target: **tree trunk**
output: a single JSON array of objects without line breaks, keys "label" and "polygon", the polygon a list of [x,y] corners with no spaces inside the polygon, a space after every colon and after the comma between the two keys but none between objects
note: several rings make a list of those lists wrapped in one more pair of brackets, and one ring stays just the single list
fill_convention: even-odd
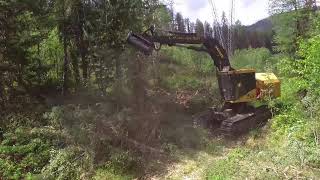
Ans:
[{"label": "tree trunk", "polygon": [[72,57],[72,63],[74,75],[75,80],[76,84],[76,88],[78,87],[81,82],[80,81],[80,76],[79,67],[78,58],[74,51],[72,51],[71,55],[72,53],[71,59]]},{"label": "tree trunk", "polygon": [[79,16],[78,27],[78,48],[80,53],[82,65],[82,73],[84,84],[84,86],[87,86],[87,82],[89,77],[88,76],[88,64],[89,64],[86,58],[87,52],[87,47],[86,43],[84,39],[84,31],[83,26],[85,22],[83,9],[83,5],[80,1],[79,8],[79,13],[78,11]]},{"label": "tree trunk", "polygon": [[83,76],[84,85],[87,86],[88,76],[88,64],[89,64],[86,58],[86,54],[85,54],[83,49],[82,48],[80,53],[81,53],[82,68],[82,72]]},{"label": "tree trunk", "polygon": [[3,84],[2,75],[1,73],[0,80],[0,108],[3,109],[5,108],[5,104],[4,89],[5,89]]},{"label": "tree trunk", "polygon": [[138,55],[136,60],[134,61],[134,65],[135,67],[133,77],[134,75],[133,82],[133,90],[135,98],[136,112],[143,114],[145,110],[145,103],[146,95],[145,86],[146,82],[145,82],[143,74],[143,70],[145,69],[142,61],[143,61],[142,57]]},{"label": "tree trunk", "polygon": [[294,3],[294,10],[296,17],[296,37],[295,35],[293,42],[294,40],[293,44],[294,42],[293,47],[293,53],[297,51],[296,50],[298,47],[298,38],[300,35],[300,24],[298,16],[298,8],[297,1],[292,2]]},{"label": "tree trunk", "polygon": [[113,57],[115,61],[115,69],[116,79],[117,81],[121,79],[121,65],[119,55],[120,57],[119,53],[121,52],[115,51],[116,55]]},{"label": "tree trunk", "polygon": [[62,94],[65,95],[67,94],[68,90],[68,63],[69,65],[68,58],[68,54],[67,49],[68,51],[67,38],[65,33],[64,31],[63,40],[64,53],[64,57],[63,74],[63,85]]},{"label": "tree trunk", "polygon": [[40,58],[40,43],[37,44],[37,49],[38,59],[37,57],[38,65],[38,83],[40,86],[41,82],[41,74],[42,76],[41,72],[42,66]]},{"label": "tree trunk", "polygon": [[66,16],[65,12],[66,14],[65,2],[63,2],[63,9],[62,7],[63,13],[63,27],[62,31],[63,39],[63,47],[64,55],[63,72],[63,81],[62,94],[63,96],[67,95],[68,91],[68,75],[69,77],[68,70],[68,63],[69,65],[68,58],[68,47],[67,40],[68,42],[67,33],[67,29]]}]

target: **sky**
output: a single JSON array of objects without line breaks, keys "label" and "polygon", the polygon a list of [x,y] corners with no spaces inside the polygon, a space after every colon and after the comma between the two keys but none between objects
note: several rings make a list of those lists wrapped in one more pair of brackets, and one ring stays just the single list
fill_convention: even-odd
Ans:
[{"label": "sky", "polygon": [[[250,25],[256,22],[269,16],[268,11],[268,4],[269,0],[234,0],[235,4],[235,13],[234,17],[235,21],[240,20],[243,25]],[[211,0],[173,0],[174,6],[175,11],[182,14],[184,18],[188,18],[194,21],[198,18],[203,21],[213,22],[213,14],[212,7],[209,2]],[[217,10],[218,19],[220,20],[222,12],[225,10],[228,20],[230,16],[231,6],[231,0],[213,0]]]}]

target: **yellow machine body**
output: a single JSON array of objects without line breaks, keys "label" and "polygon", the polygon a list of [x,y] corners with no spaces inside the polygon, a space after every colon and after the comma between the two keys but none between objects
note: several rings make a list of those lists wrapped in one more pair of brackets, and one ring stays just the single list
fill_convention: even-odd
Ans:
[{"label": "yellow machine body", "polygon": [[[228,102],[233,103],[252,102],[260,99],[273,98],[279,97],[281,94],[281,83],[274,73],[256,73],[254,69],[238,69],[240,70],[236,70],[229,72],[229,74],[231,73],[237,76],[247,77],[239,81],[238,80],[234,86],[233,93],[236,95],[237,99],[228,101]],[[255,81],[250,78],[249,74],[250,74],[255,77]],[[245,90],[246,93],[242,93],[242,95],[241,96],[239,92]]]},{"label": "yellow machine body", "polygon": [[280,97],[281,93],[281,83],[274,73],[256,73],[256,77],[257,95],[258,95],[257,98],[260,99],[269,98],[273,98]]}]

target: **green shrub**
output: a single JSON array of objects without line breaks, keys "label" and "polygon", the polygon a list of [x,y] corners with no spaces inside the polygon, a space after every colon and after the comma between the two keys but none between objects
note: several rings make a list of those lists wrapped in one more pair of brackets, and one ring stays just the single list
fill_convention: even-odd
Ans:
[{"label": "green shrub", "polygon": [[229,153],[226,159],[220,160],[219,160],[212,165],[208,171],[207,174],[208,179],[212,180],[223,179],[231,179],[237,175],[239,168],[241,168],[239,164],[239,161],[243,160],[248,154],[250,152],[246,149],[244,149],[236,148]]},{"label": "green shrub", "polygon": [[44,120],[42,116],[43,106],[42,108],[39,104],[39,107],[35,107],[41,112],[17,112],[19,113],[14,112],[3,115],[5,116],[0,117],[0,122],[1,128],[7,132],[11,132],[16,130],[17,128],[22,127],[27,127],[31,128],[36,127],[46,126],[48,123],[45,119]]},{"label": "green shrub", "polygon": [[174,63],[178,65],[186,67],[189,71],[200,74],[204,75],[211,74],[215,70],[214,66],[213,61],[210,56],[206,53],[202,52],[197,52],[192,50],[176,47],[170,47],[166,48],[163,48],[162,52],[171,58]]},{"label": "green shrub", "polygon": [[117,151],[113,152],[109,160],[106,164],[105,167],[108,167],[113,169],[118,172],[124,173],[135,172],[137,169],[139,165],[139,160],[133,157],[135,156],[127,151],[115,150]]},{"label": "green shrub", "polygon": [[89,153],[80,148],[71,146],[67,148],[59,150],[52,150],[50,153],[51,156],[49,164],[48,164],[42,169],[41,176],[44,179],[55,179],[59,180],[70,179],[82,179],[89,176],[92,171],[93,166],[92,162],[93,162],[91,157]]},{"label": "green shrub", "polygon": [[[56,138],[54,134],[50,139],[50,134],[46,133],[46,135],[42,134],[43,129],[39,129],[35,128],[34,129],[28,128],[18,128],[15,132],[11,133],[4,133],[4,139],[0,145],[0,176],[6,179],[20,179],[33,174],[39,174],[44,166],[49,162],[50,158],[50,151],[54,144]],[[48,132],[50,131],[44,130]]]},{"label": "green shrub", "polygon": [[274,58],[270,58],[272,57],[270,52],[268,49],[264,48],[253,49],[249,48],[251,49],[237,50],[236,50],[234,54],[231,58],[231,63],[233,67],[237,69],[244,68],[251,68],[256,69],[257,72],[263,72],[267,70],[269,70],[273,69],[269,66],[273,66],[276,62],[273,62],[278,60]]},{"label": "green shrub", "polygon": [[114,150],[111,154],[111,156],[104,166],[98,169],[95,174],[94,179],[105,179],[105,180],[109,179],[122,180],[126,180],[133,179],[136,172],[138,172],[139,164],[140,163],[138,158],[135,158],[135,156],[127,151],[125,151],[118,149],[114,149]]},{"label": "green shrub", "polygon": [[203,82],[196,77],[180,75],[175,75],[173,76],[168,78],[163,82],[163,86],[169,89],[176,90],[182,90],[180,89],[189,90],[195,90],[200,88],[203,87]]},{"label": "green shrub", "polygon": [[319,167],[319,132],[320,128],[319,116],[320,105],[319,98],[320,80],[319,76],[320,68],[320,57],[319,53],[320,49],[320,36],[315,36],[307,40],[300,43],[298,54],[301,60],[295,60],[288,57],[283,57],[277,64],[280,73],[284,80],[282,82],[282,96],[276,101],[281,102],[280,113],[273,118],[271,138],[270,142],[274,148],[281,148],[285,149],[285,154],[291,157],[293,163],[302,166],[306,166]]},{"label": "green shrub", "polygon": [[91,141],[95,120],[99,114],[94,108],[82,108],[76,105],[67,105],[69,106],[53,107],[51,111],[46,113],[44,116],[49,121],[52,126],[56,128],[64,131],[66,135],[74,141],[74,144],[83,145],[88,145]]},{"label": "green shrub", "polygon": [[98,169],[95,176],[94,175],[93,179],[98,180],[131,180],[135,178],[129,175],[125,175],[116,173],[115,174],[113,170],[103,169]]}]

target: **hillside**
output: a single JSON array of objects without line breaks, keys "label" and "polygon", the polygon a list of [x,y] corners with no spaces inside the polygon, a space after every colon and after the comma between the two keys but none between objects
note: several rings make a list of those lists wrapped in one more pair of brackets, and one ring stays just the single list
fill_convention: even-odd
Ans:
[{"label": "hillside", "polygon": [[246,26],[246,29],[251,32],[255,31],[258,32],[271,32],[273,27],[273,26],[272,22],[270,18],[265,18],[267,19],[263,19],[249,26]]}]

